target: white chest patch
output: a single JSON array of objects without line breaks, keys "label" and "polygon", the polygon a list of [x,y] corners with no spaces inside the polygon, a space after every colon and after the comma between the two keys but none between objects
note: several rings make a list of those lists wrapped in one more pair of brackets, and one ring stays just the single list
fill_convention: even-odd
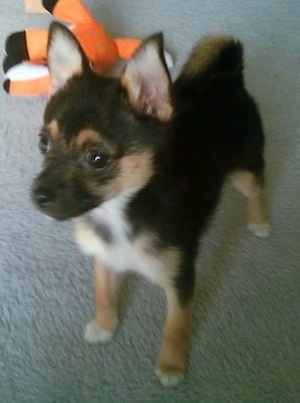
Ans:
[{"label": "white chest patch", "polygon": [[76,239],[84,253],[98,259],[107,267],[117,272],[134,271],[143,275],[153,282],[161,285],[170,283],[176,274],[180,257],[180,253],[177,249],[173,248],[158,250],[153,246],[153,237],[148,234],[142,234],[132,239],[131,225],[125,218],[123,212],[129,197],[120,194],[119,196],[104,203],[99,207],[95,209],[88,215],[88,219],[82,217],[74,219],[76,234]]}]

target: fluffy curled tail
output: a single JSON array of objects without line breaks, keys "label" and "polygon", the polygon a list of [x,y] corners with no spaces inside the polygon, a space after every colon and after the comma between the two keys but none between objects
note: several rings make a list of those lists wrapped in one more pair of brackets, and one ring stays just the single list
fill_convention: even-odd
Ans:
[{"label": "fluffy curled tail", "polygon": [[208,83],[210,83],[215,80],[223,80],[232,77],[242,76],[243,68],[243,46],[239,41],[228,35],[212,35],[206,37],[200,41],[193,51],[182,71],[175,83],[175,87],[181,92],[196,92]]}]

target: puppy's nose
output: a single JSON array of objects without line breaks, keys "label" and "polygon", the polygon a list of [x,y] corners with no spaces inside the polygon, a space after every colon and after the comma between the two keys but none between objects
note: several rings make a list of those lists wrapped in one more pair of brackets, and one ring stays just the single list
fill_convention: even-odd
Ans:
[{"label": "puppy's nose", "polygon": [[52,195],[44,190],[38,190],[40,191],[36,191],[34,195],[34,199],[37,205],[43,208],[49,206],[53,200],[53,199]]}]

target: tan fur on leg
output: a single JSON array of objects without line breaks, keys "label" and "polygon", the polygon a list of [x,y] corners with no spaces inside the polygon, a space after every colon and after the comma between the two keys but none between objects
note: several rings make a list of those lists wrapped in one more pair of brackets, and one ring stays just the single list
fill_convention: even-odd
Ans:
[{"label": "tan fur on leg", "polygon": [[96,313],[94,319],[87,325],[85,333],[85,338],[89,343],[105,342],[110,339],[117,325],[117,300],[116,296],[117,288],[117,278],[115,273],[102,265],[99,261],[95,260],[94,266],[95,276],[95,291]]},{"label": "tan fur on leg", "polygon": [[246,171],[241,171],[234,173],[231,177],[234,187],[248,199],[248,226],[249,230],[259,237],[264,238],[269,236],[270,230],[270,226],[266,212],[263,197],[263,189],[262,185],[259,180],[252,172]]},{"label": "tan fur on leg", "polygon": [[162,343],[156,367],[156,373],[161,382],[164,386],[176,386],[183,377],[186,371],[189,336],[191,324],[191,318],[192,304],[182,307],[178,299],[176,290],[172,288],[167,288],[166,293],[168,306],[167,313],[167,318],[164,330]]}]

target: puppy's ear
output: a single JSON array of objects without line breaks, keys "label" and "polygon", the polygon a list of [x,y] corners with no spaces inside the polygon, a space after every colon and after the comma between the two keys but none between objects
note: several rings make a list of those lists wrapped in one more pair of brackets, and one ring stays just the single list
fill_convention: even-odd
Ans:
[{"label": "puppy's ear", "polygon": [[147,39],[128,62],[124,72],[121,78],[122,85],[126,88],[130,104],[138,114],[152,117],[164,122],[171,118],[173,110],[171,94],[171,79],[165,61],[163,50],[163,35],[159,33]]},{"label": "puppy's ear", "polygon": [[79,75],[89,68],[89,63],[79,43],[72,33],[63,25],[57,22],[52,22],[50,28],[47,55],[47,60],[51,78],[51,93],[53,93],[65,85],[68,80],[75,75]]}]

